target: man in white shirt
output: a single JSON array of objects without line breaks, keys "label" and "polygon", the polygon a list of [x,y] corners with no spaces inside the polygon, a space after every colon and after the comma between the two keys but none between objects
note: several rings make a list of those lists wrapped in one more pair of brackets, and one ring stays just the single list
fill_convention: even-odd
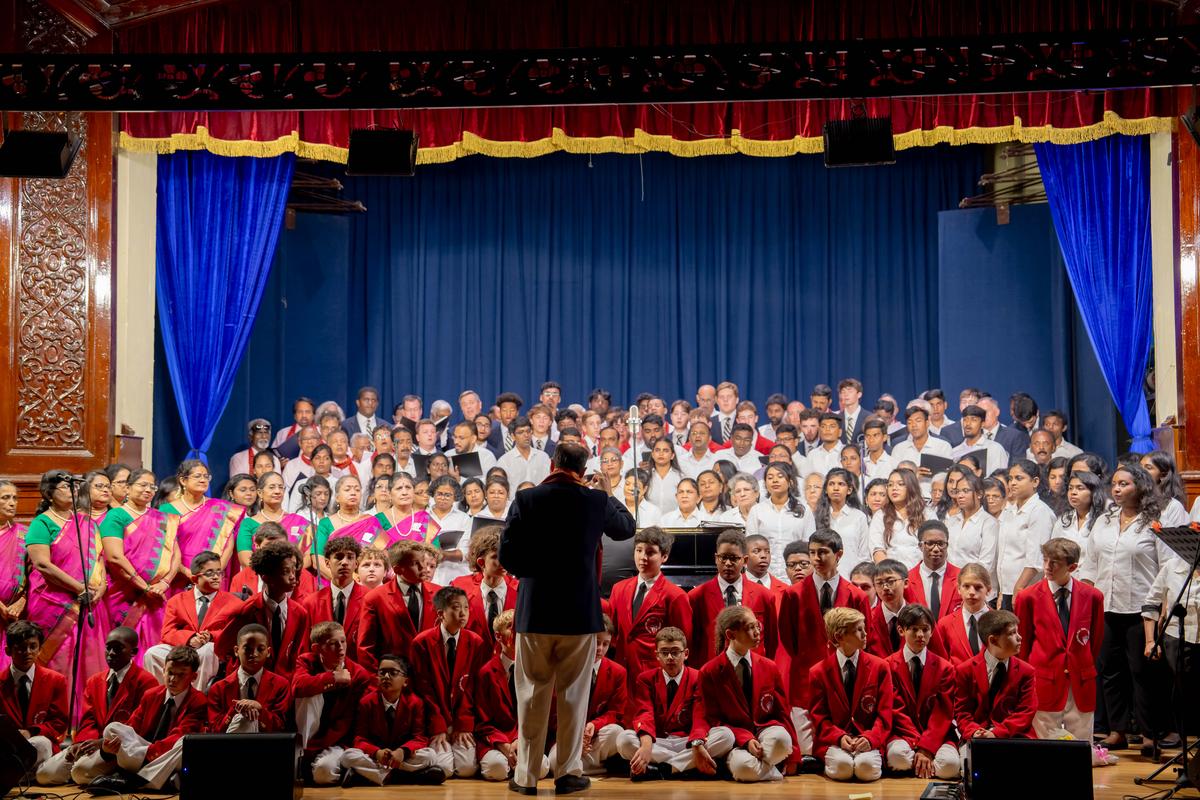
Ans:
[{"label": "man in white shirt", "polygon": [[957,445],[961,439],[961,430],[956,421],[945,415],[947,404],[944,393],[940,388],[934,388],[926,391],[920,396],[930,404],[929,428],[931,433],[950,442],[952,446]]},{"label": "man in white shirt", "polygon": [[753,448],[755,430],[751,425],[744,423],[736,423],[732,430],[732,447],[721,450],[717,455],[717,459],[732,463],[738,471],[751,475],[761,468],[760,453]]},{"label": "man in white shirt", "polygon": [[898,462],[885,452],[885,446],[888,440],[887,425],[884,420],[873,417],[864,422],[863,433],[863,441],[867,452],[862,460],[863,480],[864,485],[875,479],[881,479],[886,480],[888,476],[895,468]]},{"label": "man in white shirt", "polygon": [[691,450],[683,450],[678,453],[678,458],[681,470],[685,476],[696,479],[700,473],[713,468],[717,460],[717,456],[710,448],[710,440],[709,419],[698,412],[690,419],[689,440]]},{"label": "man in white shirt", "polygon": [[[642,419],[641,432],[642,441],[637,443],[637,461],[644,463],[650,461],[650,453],[653,446],[663,435],[663,420],[658,414],[649,414]],[[634,459],[634,448],[631,441],[631,445],[623,455],[622,475],[635,466]]]},{"label": "man in white shirt", "polygon": [[723,381],[717,386],[716,397],[716,413],[710,417],[712,440],[718,444],[725,444],[729,442],[732,436],[732,429],[736,421],[736,411],[739,398],[739,390],[735,383],[728,381]]},{"label": "man in white shirt", "polygon": [[562,392],[561,385],[552,379],[544,382],[541,386],[539,392],[538,403],[548,408],[552,420],[557,411],[562,398]]},{"label": "man in white shirt", "polygon": [[809,452],[807,458],[811,471],[820,474],[823,478],[832,468],[841,466],[841,450],[843,446],[842,435],[842,418],[835,413],[826,411],[820,415],[819,430],[820,445]]},{"label": "man in white shirt", "polygon": [[426,456],[431,456],[439,451],[437,440],[437,428],[432,419],[421,419],[416,426],[416,437],[414,453]]},{"label": "man in white shirt", "polygon": [[952,455],[952,449],[947,441],[929,436],[928,427],[929,407],[926,401],[917,399],[911,402],[906,409],[906,424],[909,434],[908,438],[894,447],[891,455],[898,462],[907,460],[917,465],[919,482],[924,496],[929,498],[932,472],[929,468],[921,466],[921,456],[926,454],[949,459]]},{"label": "man in white shirt", "polygon": [[298,397],[293,404],[293,423],[289,426],[281,428],[276,434],[271,446],[277,448],[304,429],[312,425],[314,420],[315,405],[314,401],[306,397]]},{"label": "man in white shirt", "polygon": [[496,460],[493,454],[485,448],[479,447],[476,428],[474,423],[469,421],[461,421],[453,428],[453,438],[455,447],[445,454],[451,461],[451,473],[461,481],[468,477],[460,475],[458,466],[453,463],[456,456],[477,452],[480,464],[480,478],[484,477],[491,468],[496,465]]},{"label": "man in white shirt", "polygon": [[376,427],[384,421],[375,415],[379,405],[379,395],[376,388],[369,386],[364,386],[358,390],[356,397],[356,414],[346,419],[342,426],[348,435],[361,432],[371,435]]},{"label": "man in white shirt", "polygon": [[1067,417],[1063,411],[1054,409],[1046,412],[1041,419],[1043,429],[1050,432],[1055,438],[1055,449],[1052,457],[1061,457],[1069,459],[1083,452],[1080,448],[1064,439],[1068,424]]},{"label": "man in white shirt", "polygon": [[316,428],[311,426],[301,431],[299,435],[300,456],[291,460],[284,466],[282,474],[286,492],[290,495],[292,489],[298,481],[304,480],[314,474],[315,470],[311,463],[312,452],[321,441],[319,433]]},{"label": "man in white shirt", "polygon": [[551,461],[544,451],[532,447],[533,430],[530,420],[524,416],[519,416],[511,423],[511,434],[514,440],[514,447],[497,460],[497,465],[505,470],[510,487],[516,487],[527,481],[537,485],[548,476],[551,470]]},{"label": "man in white shirt", "polygon": [[810,406],[812,410],[820,414],[831,410],[833,389],[824,383],[815,385],[810,394]]},{"label": "man in white shirt", "polygon": [[1031,434],[1029,447],[1025,457],[1043,467],[1047,467],[1049,463],[1054,457],[1055,446],[1054,435],[1043,428],[1035,431]]},{"label": "man in white shirt", "polygon": [[[269,449],[272,440],[270,423],[266,419],[258,418],[250,421],[248,425],[248,432],[249,446],[233,455],[229,461],[229,476],[243,473],[253,475],[253,462],[256,455]],[[281,468],[278,458],[273,455],[273,469],[278,472]]]},{"label": "man in white shirt", "polygon": [[979,405],[971,405],[962,410],[961,425],[963,441],[952,449],[952,457],[957,459],[964,455],[982,450],[986,453],[986,462],[980,465],[986,475],[997,469],[1006,469],[1009,463],[1008,452],[996,441],[986,439],[983,435],[983,424],[986,417],[985,411]]},{"label": "man in white shirt", "polygon": [[866,417],[860,403],[863,392],[862,383],[857,378],[847,378],[840,381],[838,385],[839,406],[843,429],[842,440],[846,444],[858,442],[862,433],[862,426]]},{"label": "man in white shirt", "polygon": [[777,430],[784,422],[785,412],[789,403],[787,397],[780,393],[775,393],[767,397],[765,405],[765,412],[769,422],[758,427],[758,434],[771,441],[777,441]]}]

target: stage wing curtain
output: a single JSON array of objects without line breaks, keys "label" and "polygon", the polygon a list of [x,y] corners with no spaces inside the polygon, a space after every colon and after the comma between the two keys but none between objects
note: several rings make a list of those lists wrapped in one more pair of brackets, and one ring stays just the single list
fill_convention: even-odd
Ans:
[{"label": "stage wing curtain", "polygon": [[190,456],[206,459],[216,425],[228,402],[231,387],[250,336],[275,251],[295,161],[291,154],[272,159],[226,158],[200,152],[161,156],[158,165],[157,266],[156,270],[157,314],[172,386]]},{"label": "stage wing curtain", "polygon": [[1113,398],[1132,437],[1131,451],[1144,453],[1152,449],[1150,420],[1143,385],[1152,336],[1152,294],[1148,144],[1144,138],[1116,136],[1073,146],[1037,145],[1036,151],[1066,266],[1084,323]]}]

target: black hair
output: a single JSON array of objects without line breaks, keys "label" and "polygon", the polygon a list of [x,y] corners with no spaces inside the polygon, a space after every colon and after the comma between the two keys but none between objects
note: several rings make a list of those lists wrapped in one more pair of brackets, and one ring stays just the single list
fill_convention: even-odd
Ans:
[{"label": "black hair", "polygon": [[205,550],[198,553],[192,558],[191,562],[188,566],[189,570],[193,575],[197,573],[204,564],[215,561],[219,563],[221,559],[219,554],[210,550]]},{"label": "black hair", "polygon": [[435,609],[440,612],[444,612],[456,598],[467,598],[466,592],[462,588],[455,586],[444,586],[435,593],[433,600]]},{"label": "black hair", "polygon": [[906,629],[922,623],[932,628],[934,624],[933,614],[929,608],[919,603],[906,603],[897,615],[897,627]]},{"label": "black hair", "polygon": [[578,475],[584,474],[589,456],[588,449],[581,444],[569,443],[561,443],[555,448],[552,459],[553,465],[559,469]]},{"label": "black hair", "polygon": [[664,557],[669,556],[673,542],[673,537],[658,526],[650,526],[639,530],[635,535],[634,540],[635,548],[637,544],[648,544],[656,546],[660,551]]},{"label": "black hair", "polygon": [[71,474],[67,471],[60,469],[53,469],[43,473],[39,482],[39,493],[42,499],[35,511],[35,516],[45,512],[53,506],[52,496],[59,485],[66,482],[69,486]]},{"label": "black hair", "polygon": [[5,631],[5,639],[6,645],[12,646],[34,637],[38,638],[39,646],[45,642],[45,633],[39,624],[26,620],[18,620],[9,624]]},{"label": "black hair", "polygon": [[826,491],[831,477],[839,477],[848,485],[848,490],[845,505],[862,511],[862,504],[858,497],[856,478],[847,470],[840,467],[830,468],[825,477],[820,497],[814,512],[814,521],[818,529],[831,528],[831,505]]},{"label": "black hair", "polygon": [[270,541],[255,549],[251,555],[251,567],[257,575],[263,576],[280,574],[288,558],[294,558],[298,570],[302,562],[301,556],[297,548],[288,541]]},{"label": "black hair", "polygon": [[788,462],[772,462],[767,465],[764,471],[764,485],[768,471],[774,469],[780,471],[784,476],[787,482],[787,491],[788,497],[786,509],[795,517],[802,518],[805,514],[805,504],[800,499],[795,467],[789,460]]},{"label": "black hair", "polygon": [[834,553],[842,553],[844,549],[843,541],[839,533],[831,529],[818,529],[809,536],[809,545],[823,545],[828,546]]},{"label": "black hair", "polygon": [[1186,503],[1186,493],[1176,465],[1175,459],[1165,451],[1155,450],[1141,456],[1141,460],[1149,460],[1162,476],[1156,483],[1165,500],[1175,499],[1181,503]]},{"label": "black hair", "polygon": [[809,396],[816,396],[832,398],[833,392],[832,388],[826,384],[821,383],[815,385],[811,391]]}]

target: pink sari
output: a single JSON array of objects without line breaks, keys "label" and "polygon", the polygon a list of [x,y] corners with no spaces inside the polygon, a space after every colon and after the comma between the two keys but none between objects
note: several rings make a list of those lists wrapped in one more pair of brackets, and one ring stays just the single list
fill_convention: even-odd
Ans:
[{"label": "pink sari", "polygon": [[311,557],[312,568],[303,568],[299,577],[299,584],[293,594],[300,599],[318,590],[318,584],[315,563],[315,554],[312,553],[315,534],[315,529],[309,519],[299,514],[290,513],[284,515],[279,522],[288,536],[288,540],[297,547],[302,557],[302,564]]},{"label": "pink sari", "polygon": [[[125,555],[141,578],[148,584],[159,582],[170,573],[176,548],[176,540],[179,517],[150,508],[140,517],[125,527],[123,540]],[[110,623],[114,627],[123,625],[132,628],[138,633],[141,653],[160,642],[165,609],[165,596],[156,598],[152,595],[144,595],[132,584],[113,576],[106,597],[107,611]]]},{"label": "pink sari", "polygon": [[[387,535],[375,515],[369,515],[350,524],[337,529],[329,534],[329,538],[348,536],[354,538],[365,549],[371,548],[382,549],[388,545]],[[318,588],[324,588],[329,585],[329,581],[322,575],[318,573],[317,578]],[[314,545],[317,553],[323,553],[325,542],[318,537]]]},{"label": "pink sari", "polygon": [[[38,624],[47,637],[36,662],[66,675],[69,690],[74,691],[76,716],[81,715],[83,690],[86,677],[105,668],[105,639],[110,629],[105,602],[100,602],[92,610],[93,624],[84,626],[77,683],[72,672],[72,661],[79,628],[80,607],[76,596],[48,583],[38,570],[30,570],[27,611],[29,620]],[[107,578],[98,531],[99,525],[86,515],[81,514],[64,524],[50,547],[51,561],[59,568],[91,589],[104,588]],[[85,553],[81,559],[76,518]]]},{"label": "pink sari", "polygon": [[[7,606],[14,604],[23,596],[26,586],[25,526],[15,522],[0,532],[0,602]],[[0,647],[0,673],[8,668],[10,660]]]},{"label": "pink sari", "polygon": [[438,525],[432,519],[427,510],[422,509],[400,520],[386,532],[390,538],[388,546],[397,542],[407,540],[424,542],[427,538],[427,533],[431,525],[436,532]]},{"label": "pink sari", "polygon": [[202,506],[184,516],[186,509],[181,502],[173,503],[171,507],[180,512],[176,541],[180,554],[180,562],[183,568],[190,570],[191,560],[201,552],[208,550],[216,552],[227,567],[220,588],[227,591],[232,577],[230,573],[237,563],[233,556],[237,528],[246,510],[231,502],[207,497]]}]

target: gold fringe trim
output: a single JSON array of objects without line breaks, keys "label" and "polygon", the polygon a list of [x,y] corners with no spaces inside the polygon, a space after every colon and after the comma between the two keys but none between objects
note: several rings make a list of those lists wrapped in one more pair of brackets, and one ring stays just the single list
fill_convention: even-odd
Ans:
[{"label": "gold fringe trim", "polygon": [[[733,130],[730,137],[683,141],[664,134],[651,134],[637,128],[632,136],[574,137],[555,127],[550,137],[529,141],[503,141],[487,139],[465,130],[459,143],[418,149],[417,164],[447,163],[473,154],[501,158],[535,158],[555,152],[586,154],[663,152],[682,157],[741,154],[759,157],[784,157],[802,154],[814,154],[823,152],[823,137],[796,137],[784,140],[745,139],[739,130]],[[1127,121],[1111,111],[1105,111],[1101,122],[1074,128],[1057,128],[1053,126],[1025,127],[1018,116],[1007,126],[956,129],[946,126],[894,134],[896,150],[939,145],[994,144],[1008,142],[1074,144],[1114,135],[1143,135],[1172,132],[1176,126],[1174,117],[1151,117]],[[118,145],[126,150],[164,154],[184,150],[204,150],[223,156],[273,157],[290,151],[301,157],[346,164],[348,151],[344,147],[300,141],[298,131],[272,141],[226,140],[213,137],[203,125],[193,133],[160,138],[138,138],[122,130]]]}]

